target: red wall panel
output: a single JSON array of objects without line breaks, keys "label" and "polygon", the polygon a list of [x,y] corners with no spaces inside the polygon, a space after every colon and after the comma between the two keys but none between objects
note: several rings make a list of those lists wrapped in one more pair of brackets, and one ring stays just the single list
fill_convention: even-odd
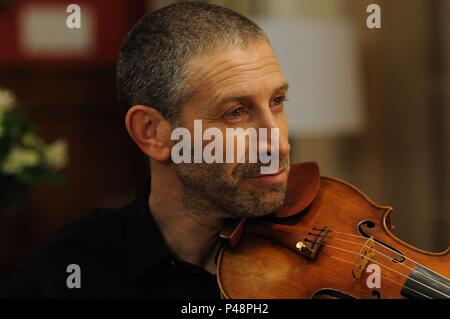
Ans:
[{"label": "red wall panel", "polygon": [[[0,8],[0,65],[5,65],[55,63],[72,63],[76,62],[87,63],[104,63],[108,64],[115,63],[119,47],[122,40],[131,27],[141,16],[145,14],[145,1],[141,0],[128,1],[120,0],[109,1],[105,0],[81,0],[73,1],[51,0],[3,0],[3,4]],[[71,13],[66,13],[65,8],[71,3],[77,3],[81,8],[81,16],[83,22],[83,10],[88,8],[93,15],[94,27],[94,47],[88,54],[73,56],[69,54],[59,55],[48,55],[30,56],[25,53],[21,47],[20,30],[20,15],[27,6],[46,6],[54,4],[61,5],[64,9],[64,14],[68,16]],[[66,28],[65,24],[61,24],[61,28]]]}]

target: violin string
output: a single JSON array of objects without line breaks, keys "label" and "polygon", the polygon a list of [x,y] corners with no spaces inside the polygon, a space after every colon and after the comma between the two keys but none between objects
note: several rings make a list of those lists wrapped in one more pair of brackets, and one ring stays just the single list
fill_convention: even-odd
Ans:
[{"label": "violin string", "polygon": [[[362,247],[367,248],[380,255],[390,260],[393,258],[364,244],[359,243],[343,239],[338,237],[325,235],[313,234],[311,235],[314,235],[319,236],[325,238],[331,239],[335,239],[340,241],[349,243],[357,245]],[[420,274],[429,279],[446,288],[450,288],[449,286],[424,273]],[[409,269],[414,272],[413,268],[402,263],[398,264]]]},{"label": "violin string", "polygon": [[385,265],[381,263],[358,252],[356,252],[346,249],[331,245],[318,242],[314,242],[317,244],[328,247],[336,249],[353,254],[358,255],[376,263],[406,278],[416,282],[417,283],[438,293],[446,297],[446,298],[450,298],[450,296],[431,287],[424,283],[412,278],[410,278],[404,274]]},{"label": "violin string", "polygon": [[[450,280],[450,279],[443,275],[438,273],[422,264],[395,250],[377,241],[374,241],[374,243],[404,258],[421,267],[438,276],[440,276],[446,279],[446,280]],[[347,236],[355,237],[355,238],[367,240],[369,238],[359,235],[357,235],[349,233],[341,232],[330,229],[330,232]],[[309,225],[313,229],[317,230],[321,230],[320,228]],[[317,234],[319,235],[317,236],[325,236],[323,235]]]},{"label": "violin string", "polygon": [[[402,285],[402,284],[395,281],[382,274],[380,275],[385,279],[386,279],[403,288],[405,288],[423,296],[424,297],[429,299],[433,299],[431,297],[415,290],[415,289]],[[354,266],[355,265],[354,263],[349,261],[332,255],[326,253],[322,253],[326,256],[337,260],[343,262],[348,263]]]},{"label": "violin string", "polygon": [[[421,267],[433,273],[446,279],[446,280],[450,280],[450,279],[436,272],[422,264],[410,258],[403,254],[396,251],[389,247],[384,244],[374,241],[376,244],[390,251],[399,255]],[[360,235],[356,235],[348,233],[340,232],[333,230],[330,231],[338,234],[355,237],[360,239],[364,239],[366,240],[369,239],[365,237]]]},{"label": "violin string", "polygon": [[410,278],[404,274],[390,267],[364,255],[360,253],[338,247],[337,246],[320,243],[317,243],[324,246],[326,246],[340,250],[363,257],[367,258],[369,260],[374,262],[387,269],[415,282],[440,294],[446,297],[446,298],[450,298],[450,296],[438,290],[437,290],[423,282],[420,281],[412,278]]}]

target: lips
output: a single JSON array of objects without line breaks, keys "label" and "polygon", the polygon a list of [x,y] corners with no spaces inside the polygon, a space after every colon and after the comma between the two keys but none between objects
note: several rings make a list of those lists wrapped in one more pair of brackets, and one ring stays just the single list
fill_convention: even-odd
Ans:
[{"label": "lips", "polygon": [[286,171],[286,168],[281,168],[283,169],[277,170],[279,171],[273,174],[259,174],[255,176],[250,176],[246,178],[260,178],[264,177],[277,176],[281,174],[285,171]]},{"label": "lips", "polygon": [[254,176],[248,177],[251,178],[258,178],[272,176],[276,176],[281,174],[284,170],[285,169],[283,169],[279,170],[277,173],[271,174],[261,174]]},{"label": "lips", "polygon": [[249,182],[266,185],[275,184],[281,184],[287,181],[287,171],[286,169],[282,169],[277,172],[278,173],[272,174],[266,174],[262,175],[262,174],[259,175],[254,177],[250,177],[247,179]]}]

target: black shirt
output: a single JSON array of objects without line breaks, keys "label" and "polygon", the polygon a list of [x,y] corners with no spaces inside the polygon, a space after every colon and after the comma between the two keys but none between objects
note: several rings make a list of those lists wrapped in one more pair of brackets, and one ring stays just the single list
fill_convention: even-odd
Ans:
[{"label": "black shirt", "polygon": [[[118,209],[97,208],[81,221],[65,227],[49,240],[39,252],[16,274],[13,284],[7,293],[7,297],[20,298],[220,298],[220,293],[215,276],[197,266],[177,260],[172,257],[149,210],[147,201],[150,190],[146,190],[137,196],[134,201]],[[79,275],[81,288],[72,287]],[[79,265],[78,269],[67,267],[72,264]],[[67,280],[72,288],[68,287]]]}]

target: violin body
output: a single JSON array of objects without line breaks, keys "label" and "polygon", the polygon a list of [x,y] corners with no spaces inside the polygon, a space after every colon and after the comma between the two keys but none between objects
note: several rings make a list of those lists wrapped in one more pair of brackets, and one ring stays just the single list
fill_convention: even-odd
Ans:
[{"label": "violin body", "polygon": [[226,226],[221,234],[225,246],[219,253],[217,265],[217,278],[224,298],[427,298],[450,298],[450,259],[449,248],[439,253],[425,252],[403,241],[393,234],[394,228],[389,219],[393,208],[378,205],[353,186],[336,178],[321,177],[314,162],[291,166],[285,203],[278,213],[263,219],[232,221]]}]

